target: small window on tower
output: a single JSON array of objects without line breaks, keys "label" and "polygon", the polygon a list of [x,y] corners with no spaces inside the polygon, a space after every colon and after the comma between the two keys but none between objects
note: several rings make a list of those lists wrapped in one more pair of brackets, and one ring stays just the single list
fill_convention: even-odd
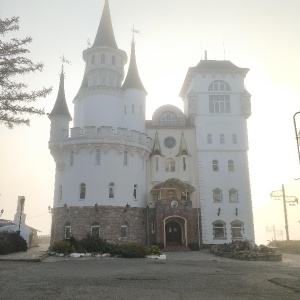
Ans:
[{"label": "small window on tower", "polygon": [[59,188],[59,196],[58,201],[62,201],[62,185],[60,185]]},{"label": "small window on tower", "polygon": [[124,151],[124,155],[123,162],[124,166],[127,166],[128,164],[128,152],[126,151]]},{"label": "small window on tower", "polygon": [[212,144],[212,134],[207,134],[207,144]]},{"label": "small window on tower", "polygon": [[183,157],[183,171],[186,171],[186,157]]},{"label": "small window on tower", "polygon": [[110,184],[109,182],[109,199],[114,199],[115,185],[112,181]]},{"label": "small window on tower", "polygon": [[80,200],[84,200],[86,196],[86,185],[85,183],[81,183],[80,186]]},{"label": "small window on tower", "polygon": [[95,55],[92,55],[92,57],[91,62],[93,66],[95,63]]},{"label": "small window on tower", "polygon": [[100,165],[101,161],[101,150],[100,149],[96,149],[96,165]]},{"label": "small window on tower", "polygon": [[225,144],[225,135],[224,134],[220,134],[220,144]]},{"label": "small window on tower", "polygon": [[155,157],[155,170],[158,171],[159,169],[159,158],[157,157]]},{"label": "small window on tower", "polygon": [[70,154],[70,166],[73,166],[74,162],[74,151],[71,151]]},{"label": "small window on tower", "polygon": [[101,55],[101,64],[104,64],[105,62],[105,55],[103,52]]},{"label": "small window on tower", "polygon": [[134,200],[137,200],[137,191],[138,185],[136,184],[134,184],[133,194]]},{"label": "small window on tower", "polygon": [[232,142],[233,144],[237,144],[237,134],[232,134]]},{"label": "small window on tower", "polygon": [[116,63],[116,58],[113,54],[112,59],[112,65],[115,65]]}]

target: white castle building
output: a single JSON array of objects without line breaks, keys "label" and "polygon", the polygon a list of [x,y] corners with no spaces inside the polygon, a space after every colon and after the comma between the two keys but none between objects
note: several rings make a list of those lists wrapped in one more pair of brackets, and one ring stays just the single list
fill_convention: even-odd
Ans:
[{"label": "white castle building", "polygon": [[139,75],[136,62],[135,45],[132,41],[129,67],[124,81],[124,67],[127,62],[127,54],[118,48],[113,31],[108,1],[106,0],[95,40],[91,47],[83,51],[85,67],[82,83],[74,100],[74,111],[73,128],[68,128],[72,118],[67,107],[64,90],[64,73],[60,78],[60,86],[54,107],[49,116],[51,123],[49,147],[56,164],[56,168],[51,243],[73,236],[78,239],[90,234],[118,243],[135,241],[143,244],[184,245],[194,249],[209,244],[227,243],[246,235],[254,241],[254,233],[248,162],[247,118],[251,115],[250,94],[244,89],[244,79],[249,69],[236,67],[231,61],[201,60],[197,66],[189,68],[180,93],[184,106],[184,112],[172,105],[164,105],[155,111],[151,120],[145,119],[146,92]]}]

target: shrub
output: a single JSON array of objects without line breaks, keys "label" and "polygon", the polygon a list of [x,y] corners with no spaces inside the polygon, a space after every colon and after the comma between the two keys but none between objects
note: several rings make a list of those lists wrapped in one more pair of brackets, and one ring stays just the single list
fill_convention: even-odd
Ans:
[{"label": "shrub", "polygon": [[268,244],[270,246],[276,247],[282,252],[298,254],[300,254],[300,240],[290,240],[288,241],[273,241]]},{"label": "shrub", "polygon": [[54,252],[59,253],[67,254],[74,253],[75,251],[75,246],[71,244],[68,240],[62,240],[57,242],[51,246],[50,245],[50,250]]},{"label": "shrub", "polygon": [[149,248],[148,249],[149,254],[156,255],[160,255],[162,254],[162,250],[157,246],[155,245],[153,245]]},{"label": "shrub", "polygon": [[127,244],[122,244],[118,245],[117,253],[115,254],[119,255],[124,258],[144,258],[148,253],[147,249],[144,246],[137,243],[125,243]]},{"label": "shrub", "polygon": [[102,239],[98,237],[93,237],[90,235],[88,235],[77,243],[87,251],[85,252],[94,253],[102,253],[109,252],[110,248],[111,248],[109,243],[107,243],[105,239]]},{"label": "shrub", "polygon": [[24,238],[20,236],[19,232],[9,232],[5,231],[0,233],[0,255],[2,255],[17,252],[27,251],[28,247],[27,248],[27,243]]}]

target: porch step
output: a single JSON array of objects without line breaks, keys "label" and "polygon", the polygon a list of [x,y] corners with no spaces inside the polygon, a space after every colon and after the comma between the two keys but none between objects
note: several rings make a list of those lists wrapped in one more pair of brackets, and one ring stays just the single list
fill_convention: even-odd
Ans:
[{"label": "porch step", "polygon": [[164,248],[164,252],[180,252],[191,251],[190,248],[184,245],[168,245]]}]

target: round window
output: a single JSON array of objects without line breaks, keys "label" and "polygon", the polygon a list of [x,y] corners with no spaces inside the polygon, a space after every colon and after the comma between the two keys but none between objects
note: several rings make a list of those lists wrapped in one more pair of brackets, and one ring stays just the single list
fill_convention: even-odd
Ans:
[{"label": "round window", "polygon": [[169,148],[173,148],[176,144],[176,141],[174,137],[168,136],[170,137],[166,137],[164,141],[164,143],[165,147]]}]

